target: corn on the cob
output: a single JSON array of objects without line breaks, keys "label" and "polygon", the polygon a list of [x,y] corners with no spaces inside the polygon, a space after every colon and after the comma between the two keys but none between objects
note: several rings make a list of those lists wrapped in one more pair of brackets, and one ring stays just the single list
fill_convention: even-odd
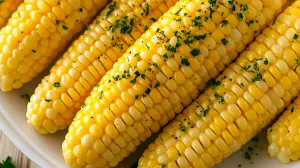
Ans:
[{"label": "corn on the cob", "polygon": [[[70,125],[75,115],[92,89],[100,80],[107,70],[111,69],[115,61],[125,53],[126,49],[146,31],[150,25],[172,6],[174,5],[177,0],[129,0],[118,0],[112,2],[96,19],[89,27],[87,31],[76,40],[70,48],[51,70],[51,73],[43,79],[41,84],[39,85],[28,106],[27,113],[28,123],[32,124],[40,133],[52,133],[65,128]],[[107,12],[112,13],[107,18]],[[51,99],[51,102],[44,102],[47,100]],[[111,10],[113,5],[115,10]]]},{"label": "corn on the cob", "polygon": [[2,28],[7,22],[7,21],[11,15],[23,1],[24,0],[0,0],[0,28]]},{"label": "corn on the cob", "polygon": [[277,157],[279,161],[283,163],[287,163],[291,161],[299,160],[300,154],[300,136],[299,132],[300,124],[300,98],[297,98],[287,109],[279,119],[272,127],[268,129],[268,133],[267,136],[269,143],[268,151],[271,157]]},{"label": "corn on the cob", "polygon": [[29,1],[26,1],[19,6],[17,11],[14,12],[5,27],[1,29],[0,34],[0,89],[3,91],[9,91],[15,88],[20,88],[25,83],[29,81],[45,68],[56,57],[58,52],[62,50],[70,39],[80,32],[84,25],[88,23],[97,12],[108,3],[108,0],[33,0]]},{"label": "corn on the cob", "polygon": [[154,143],[150,144],[139,161],[139,168],[159,168],[163,167],[168,168],[182,168],[195,167],[199,168],[212,167],[237,150],[260,131],[264,127],[282,110],[286,107],[299,92],[300,88],[300,67],[295,73],[294,69],[297,65],[296,59],[300,59],[300,43],[297,35],[300,33],[300,1],[297,1],[275,20],[275,22],[263,31],[249,47],[240,56],[237,61],[224,70],[223,74],[214,81],[210,83],[206,91],[181,114],[180,114],[168,125],[163,130]]},{"label": "corn on the cob", "polygon": [[259,1],[255,0],[237,1],[215,1],[181,0],[157,21],[150,28],[140,39],[135,42],[102,79],[100,84],[96,86],[77,115],[70,127],[63,146],[63,154],[67,163],[73,166],[93,166],[100,167],[115,166],[125,157],[135,150],[138,145],[149,137],[151,133],[157,131],[197,97],[200,91],[204,89],[206,81],[217,76],[245,47],[264,26],[272,20],[275,14],[281,10],[282,1]]}]

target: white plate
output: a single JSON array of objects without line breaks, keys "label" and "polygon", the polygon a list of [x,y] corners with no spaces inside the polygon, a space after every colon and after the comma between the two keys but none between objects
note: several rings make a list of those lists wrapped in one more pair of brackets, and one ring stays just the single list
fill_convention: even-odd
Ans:
[{"label": "white plate", "polygon": [[[68,167],[64,162],[61,152],[61,144],[64,138],[66,131],[61,131],[53,135],[41,135],[35,131],[32,127],[27,124],[25,115],[26,113],[26,107],[27,101],[21,98],[21,95],[27,93],[30,95],[33,93],[33,90],[37,85],[41,77],[23,87],[22,89],[13,91],[8,93],[4,93],[0,91],[0,128],[8,137],[25,155],[43,168],[66,168]],[[244,151],[240,150],[219,164],[214,168],[238,168],[240,164],[242,168],[300,168],[300,162],[293,162],[289,164],[281,164],[275,159],[269,159],[267,152],[267,142],[264,133],[259,134],[259,142],[257,143],[252,141],[243,147]],[[118,167],[123,168],[130,168],[133,163],[138,159],[146,145],[144,145],[138,149],[136,153],[132,154],[129,158],[125,159]],[[251,155],[252,156],[251,160],[246,160],[243,155],[249,146],[254,147],[254,150]]]}]

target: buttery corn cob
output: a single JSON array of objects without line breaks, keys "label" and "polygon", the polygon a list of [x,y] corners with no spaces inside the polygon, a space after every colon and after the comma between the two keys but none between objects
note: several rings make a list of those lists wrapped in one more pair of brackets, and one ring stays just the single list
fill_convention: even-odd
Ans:
[{"label": "buttery corn cob", "polygon": [[299,92],[300,88],[300,67],[295,73],[294,68],[298,66],[296,59],[300,59],[300,45],[298,37],[298,33],[300,33],[300,1],[297,1],[275,20],[276,21],[263,31],[249,47],[240,56],[237,61],[224,70],[223,74],[214,81],[208,84],[208,87],[202,95],[168,125],[163,130],[154,143],[150,144],[139,161],[139,168],[176,168],[180,167],[183,168],[192,167],[199,168],[212,167],[237,150],[244,144],[254,136],[263,128],[282,110],[286,107]]},{"label": "buttery corn cob", "polygon": [[[96,19],[89,27],[87,31],[76,40],[64,55],[55,65],[51,70],[51,74],[44,78],[32,97],[31,101],[28,105],[27,112],[28,123],[34,126],[40,133],[52,133],[65,128],[70,125],[76,113],[82,105],[92,89],[100,80],[107,70],[111,69],[115,61],[125,53],[126,49],[146,31],[150,25],[172,6],[174,5],[177,0],[122,0],[118,0],[112,2]],[[107,13],[111,13],[107,18]],[[51,100],[51,102],[44,101]]]},{"label": "buttery corn cob", "polygon": [[2,28],[7,22],[7,21],[11,15],[23,1],[24,0],[0,0],[0,28]]},{"label": "buttery corn cob", "polygon": [[23,84],[28,82],[40,72],[45,69],[50,62],[56,57],[58,52],[64,48],[69,40],[77,34],[83,28],[84,24],[89,23],[90,19],[103,7],[108,3],[108,0],[32,0],[23,2],[18,8],[18,10],[13,13],[7,24],[0,32],[0,89],[3,91],[9,91],[13,89],[20,88]]},{"label": "buttery corn cob", "polygon": [[268,130],[267,139],[268,137],[269,144],[268,151],[271,157],[277,157],[279,161],[283,163],[287,163],[291,161],[299,160],[300,154],[300,136],[299,132],[300,124],[300,98],[297,98],[286,110],[276,123],[270,128]]},{"label": "buttery corn cob", "polygon": [[138,145],[149,137],[152,132],[156,132],[185,107],[191,103],[205,87],[205,83],[211,78],[215,78],[224,67],[237,57],[238,53],[244,49],[246,44],[250,43],[254,37],[266,24],[271,22],[275,14],[281,10],[283,2],[279,0],[269,1],[248,0],[244,1],[215,1],[181,0],[166,13],[143,34],[114,65],[112,69],[103,77],[99,85],[94,88],[91,94],[86,100],[70,127],[63,146],[63,154],[67,163],[74,167],[86,166],[105,167],[114,167],[125,157],[135,150]]}]

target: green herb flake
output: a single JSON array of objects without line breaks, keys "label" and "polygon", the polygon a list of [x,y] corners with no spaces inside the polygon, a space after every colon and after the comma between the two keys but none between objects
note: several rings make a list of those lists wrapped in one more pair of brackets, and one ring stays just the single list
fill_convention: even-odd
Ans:
[{"label": "green herb flake", "polygon": [[222,38],[221,40],[222,44],[226,46],[229,41],[225,38]]},{"label": "green herb flake", "polygon": [[84,102],[81,107],[83,110],[86,106],[86,104]]},{"label": "green herb flake", "polygon": [[54,87],[59,88],[61,86],[60,83],[61,82],[55,82],[53,85]]},{"label": "green herb flake", "polygon": [[60,22],[60,21],[56,19],[56,24],[57,26]]},{"label": "green herb flake", "polygon": [[294,111],[294,107],[292,107],[290,111],[292,114]]},{"label": "green herb flake", "polygon": [[160,82],[156,82],[154,88],[156,88],[160,86]]},{"label": "green herb flake", "polygon": [[254,148],[250,146],[246,149],[248,149],[248,151],[254,151]]},{"label": "green herb flake", "polygon": [[244,156],[246,160],[250,160],[251,158],[251,156],[249,152],[245,152]]},{"label": "green herb flake", "polygon": [[150,19],[154,22],[158,21],[153,17],[151,18]]},{"label": "green herb flake", "polygon": [[218,98],[219,103],[224,104],[224,98],[218,94],[216,93],[215,92],[214,96],[217,100]]},{"label": "green herb flake", "polygon": [[149,95],[148,94],[150,93],[151,89],[149,88],[148,87],[145,91],[145,94]]},{"label": "green herb flake", "polygon": [[144,12],[145,10],[145,15],[148,16],[149,15],[150,7],[148,3],[147,2],[145,8]]},{"label": "green herb flake", "polygon": [[257,143],[258,143],[259,139],[257,136],[254,137],[250,140],[253,141]]},{"label": "green herb flake", "polygon": [[0,4],[4,3],[6,1],[4,0],[0,0]]},{"label": "green herb flake", "polygon": [[116,1],[115,1],[107,7],[109,8],[109,9],[106,14],[106,18],[110,16],[111,14],[115,9],[116,5]]},{"label": "green herb flake", "polygon": [[248,9],[248,5],[246,4],[240,4],[240,7],[242,11],[247,11]]},{"label": "green herb flake", "polygon": [[181,60],[181,64],[184,66],[190,66],[190,63],[186,58],[182,58]]},{"label": "green herb flake", "polygon": [[36,53],[36,50],[32,50],[33,53]]},{"label": "green herb flake", "polygon": [[199,55],[200,53],[200,49],[195,48],[191,50],[190,53],[191,55],[195,57]]},{"label": "green herb flake", "polygon": [[64,30],[68,30],[68,27],[66,25],[62,25],[62,27]]},{"label": "green herb flake", "polygon": [[177,17],[182,9],[181,7],[175,14]]},{"label": "green herb flake", "polygon": [[24,93],[26,94],[23,94],[22,93],[21,98],[26,99],[29,103],[30,101],[30,97],[28,93]]},{"label": "green herb flake", "polygon": [[79,8],[79,12],[83,12],[83,8]]},{"label": "green herb flake", "polygon": [[135,99],[138,99],[139,95],[137,93],[135,96]]},{"label": "green herb flake", "polygon": [[264,65],[268,65],[268,59],[267,58],[263,61]]},{"label": "green herb flake", "polygon": [[51,102],[53,100],[51,99],[43,99],[47,102]]},{"label": "green herb flake", "polygon": [[251,20],[245,23],[249,26],[248,27],[250,27],[250,25],[254,23],[254,20]]},{"label": "green herb flake", "polygon": [[244,17],[242,13],[237,13],[237,16],[239,20],[242,20]]},{"label": "green herb flake", "polygon": [[[15,166],[12,162],[12,159],[9,155],[6,159],[1,162],[0,163],[0,168],[15,168]],[[0,5],[2,3],[0,0]]]},{"label": "green herb flake", "polygon": [[299,59],[295,59],[296,61],[296,66],[292,69],[296,72],[297,69],[300,65],[300,60]]},{"label": "green herb flake", "polygon": [[185,132],[186,131],[186,127],[184,126],[182,122],[179,124],[179,130]]},{"label": "green herb flake", "polygon": [[228,24],[228,20],[222,20],[220,23],[221,27],[226,26]]},{"label": "green herb flake", "polygon": [[166,164],[162,164],[162,168],[166,168]]},{"label": "green herb flake", "polygon": [[298,34],[294,34],[293,40],[294,38],[294,40],[298,39],[299,35]]}]

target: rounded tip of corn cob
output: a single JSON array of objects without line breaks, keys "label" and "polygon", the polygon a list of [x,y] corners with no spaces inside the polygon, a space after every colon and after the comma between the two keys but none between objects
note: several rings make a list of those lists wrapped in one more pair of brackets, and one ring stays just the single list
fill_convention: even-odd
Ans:
[{"label": "rounded tip of corn cob", "polygon": [[108,3],[108,0],[101,1],[97,0],[71,1],[62,1],[55,0],[51,1],[24,1],[13,14],[6,26],[0,30],[0,89],[4,91],[8,91],[19,88],[25,83],[29,82],[31,80],[51,63],[58,54],[75,35],[80,32],[83,26],[89,22],[102,7]]},{"label": "rounded tip of corn cob", "polygon": [[269,155],[272,157],[277,157],[278,160],[282,163],[288,163],[291,161],[299,160],[300,156],[299,151],[300,153],[300,135],[299,131],[300,125],[300,98],[297,98],[284,112],[272,127],[268,129],[268,132],[267,137],[269,142],[268,151]]}]

